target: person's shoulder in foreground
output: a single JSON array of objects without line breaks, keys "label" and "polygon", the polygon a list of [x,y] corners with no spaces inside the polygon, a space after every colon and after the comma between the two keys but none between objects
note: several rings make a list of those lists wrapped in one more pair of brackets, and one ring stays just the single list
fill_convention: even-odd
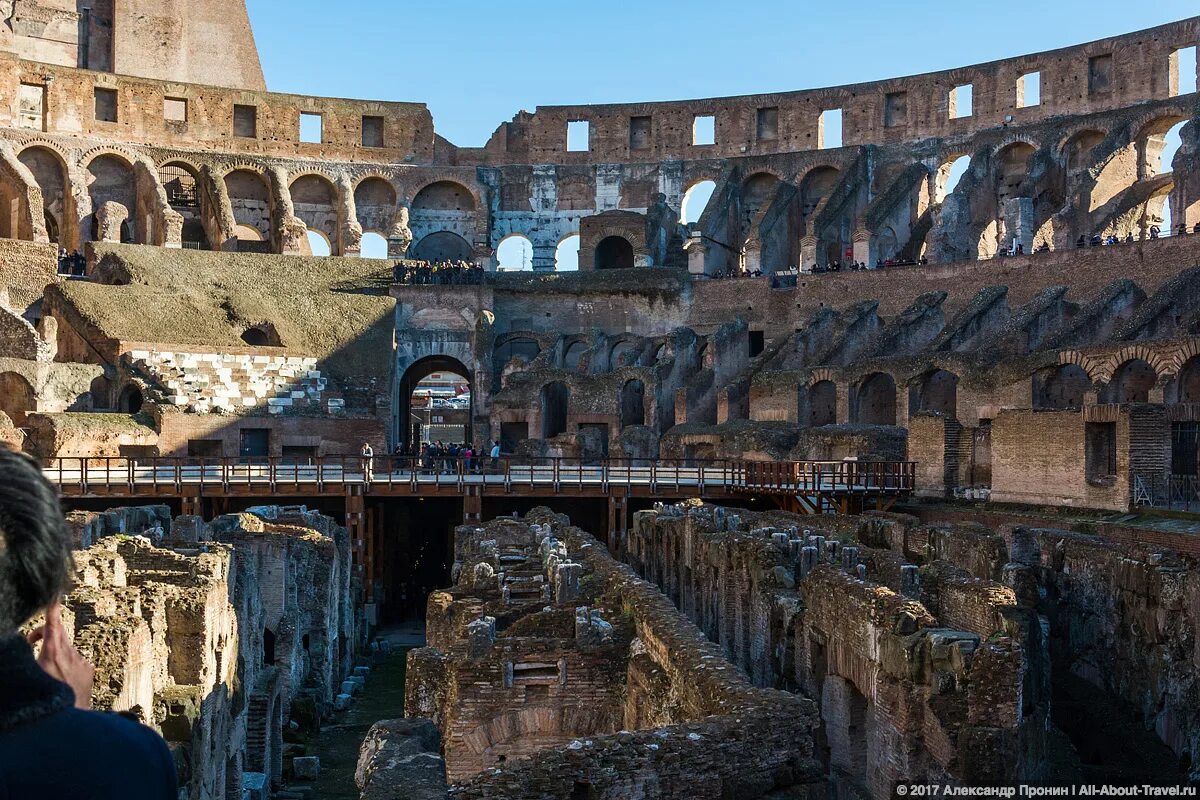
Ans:
[{"label": "person's shoulder in foreground", "polygon": [[[31,460],[0,446],[0,800],[177,800],[176,766],[167,745],[153,730],[116,715],[89,711],[94,670],[74,646],[62,622],[59,599],[69,583],[71,549],[56,493]],[[44,611],[46,623],[25,638],[17,629]],[[36,658],[32,645],[41,644]]]}]

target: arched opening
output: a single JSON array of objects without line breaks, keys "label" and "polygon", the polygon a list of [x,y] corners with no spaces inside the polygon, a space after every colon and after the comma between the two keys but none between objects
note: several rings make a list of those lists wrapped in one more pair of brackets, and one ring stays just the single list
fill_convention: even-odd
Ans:
[{"label": "arched opening", "polygon": [[361,249],[360,253],[361,257],[367,259],[384,260],[388,259],[388,240],[378,233],[372,231],[364,232],[361,242]]},{"label": "arched opening", "polygon": [[567,345],[564,351],[563,358],[563,369],[575,371],[579,368],[581,359],[588,349],[587,343],[580,341],[576,341]]},{"label": "arched opening", "polygon": [[514,357],[518,357],[526,364],[533,362],[540,353],[540,347],[535,339],[517,337],[505,339],[498,343],[495,350],[495,358],[499,367],[509,363]]},{"label": "arched opening", "polygon": [[716,182],[708,179],[697,183],[687,190],[682,201],[681,212],[681,222],[686,225],[698,223],[709,205],[716,188]]},{"label": "arched opening", "polygon": [[144,397],[140,388],[134,385],[129,385],[124,388],[120,395],[118,403],[118,411],[122,413],[134,415],[138,413],[142,410],[144,403]]},{"label": "arched opening", "polygon": [[112,409],[112,381],[105,376],[100,376],[92,380],[89,388],[89,392],[92,401],[91,406],[93,411],[102,411]]},{"label": "arched opening", "polygon": [[399,386],[398,411],[398,431],[407,452],[415,456],[422,442],[441,441],[447,444],[467,444],[473,441],[472,388],[470,372],[462,362],[449,356],[438,355],[424,358],[416,362],[406,370]]},{"label": "arched opening", "polygon": [[952,418],[956,416],[958,376],[943,369],[938,369],[923,376],[909,388],[909,415],[921,413],[935,414]]},{"label": "arched opening", "polygon": [[241,339],[248,345],[255,347],[281,347],[282,343],[273,325],[268,324],[264,324],[249,328],[241,334]]},{"label": "arched opening", "polygon": [[1064,364],[1035,377],[1034,382],[1034,410],[1066,410],[1082,408],[1087,393],[1091,388],[1092,382],[1086,371],[1076,364]]},{"label": "arched opening", "polygon": [[595,266],[597,270],[618,269],[626,269],[633,268],[635,263],[634,249],[631,243],[623,237],[617,236],[609,236],[601,241],[596,247],[595,256]]},{"label": "arched opening", "polygon": [[971,158],[967,155],[961,155],[947,162],[940,167],[936,177],[935,202],[940,204],[950,195],[954,193],[969,170],[971,163]]},{"label": "arched opening", "polygon": [[[289,188],[295,215],[309,228],[310,240],[313,244],[313,255],[328,256],[335,250],[333,243],[337,241],[338,220],[337,191],[333,184],[327,178],[317,175],[305,175],[294,181]],[[311,236],[315,232],[322,234],[331,252],[326,253],[322,247],[319,253],[318,246]]]},{"label": "arched opening", "polygon": [[579,234],[570,234],[561,241],[556,249],[555,260],[555,270],[561,272],[573,272],[578,270],[578,266],[581,238]]},{"label": "arched opening", "polygon": [[644,425],[646,420],[645,403],[645,387],[643,382],[635,379],[625,383],[621,390],[619,403],[620,409],[620,429],[623,430],[627,427]]},{"label": "arched opening", "polygon": [[308,247],[308,251],[307,255],[311,255],[315,257],[329,257],[332,253],[332,248],[329,239],[321,231],[309,229],[306,236]]},{"label": "arched opening", "polygon": [[454,261],[469,261],[472,256],[472,249],[470,244],[459,235],[446,231],[439,231],[423,238],[412,251],[412,258],[432,263]]},{"label": "arched opening", "polygon": [[64,223],[68,219],[67,210],[67,196],[64,190],[66,183],[66,172],[65,165],[59,155],[48,148],[35,146],[22,150],[17,159],[29,169],[42,193],[43,211],[50,242],[58,244],[66,244],[63,240]]},{"label": "arched opening", "polygon": [[413,200],[412,207],[413,212],[425,211],[448,212],[474,212],[475,208],[474,196],[465,186],[451,181],[440,181],[432,184],[422,189]]},{"label": "arched opening", "polygon": [[201,195],[198,174],[190,165],[183,162],[171,162],[161,166],[158,171],[159,181],[166,193],[170,207],[184,218],[183,235],[183,246],[188,249],[210,249],[202,219],[201,204]]},{"label": "arched opening", "polygon": [[896,385],[891,375],[887,373],[873,373],[860,382],[855,397],[854,422],[867,425],[896,425]]},{"label": "arched opening", "polygon": [[1019,196],[1022,185],[1029,174],[1030,162],[1035,152],[1034,147],[1024,142],[1016,142],[1005,147],[996,155],[997,188],[999,199],[1003,201],[1011,197]]},{"label": "arched opening", "polygon": [[397,208],[397,195],[393,186],[386,180],[376,177],[363,179],[355,188],[354,193],[356,217],[364,231],[391,231]]},{"label": "arched opening", "polygon": [[249,243],[245,249],[261,253],[264,249],[253,244],[268,242],[268,233],[271,229],[271,203],[269,189],[262,176],[250,170],[243,169],[230,172],[224,179],[236,223],[235,236],[239,243],[239,249],[242,249],[241,242]]},{"label": "arched opening", "polygon": [[1103,142],[1105,135],[1101,130],[1084,130],[1074,134],[1068,139],[1063,148],[1063,155],[1068,175],[1076,175],[1089,169],[1093,162],[1093,153],[1096,147]]},{"label": "arched opening", "polygon": [[498,268],[502,271],[531,271],[533,267],[533,246],[531,241],[525,236],[521,234],[513,234],[504,238],[500,243],[497,249],[497,256]]},{"label": "arched opening", "polygon": [[570,402],[570,391],[567,385],[561,382],[554,382],[543,386],[540,395],[540,408],[542,423],[541,438],[547,440],[552,439],[567,432]]},{"label": "arched opening", "polygon": [[[136,192],[132,167],[125,160],[113,155],[100,155],[87,166],[86,182],[93,212],[89,221],[93,240],[113,242],[131,241],[133,231],[123,225],[136,213]],[[117,209],[115,214],[107,213],[105,204],[112,204]]]},{"label": "arched opening", "polygon": [[1167,391],[1166,402],[1173,404],[1189,404],[1200,403],[1200,356],[1194,356],[1187,361],[1170,384]]},{"label": "arched opening", "polygon": [[829,165],[811,170],[802,180],[800,186],[802,216],[806,218],[813,214],[823,199],[829,196],[833,191],[840,177],[839,170]]},{"label": "arched opening", "polygon": [[832,381],[822,380],[809,387],[808,396],[809,413],[807,422],[810,427],[818,427],[836,424],[837,407],[836,386]]},{"label": "arched opening", "polygon": [[625,366],[636,366],[639,349],[633,342],[627,341],[620,341],[611,350],[609,359],[610,367],[614,369]]},{"label": "arched opening", "polygon": [[1145,360],[1135,358],[1125,362],[1115,371],[1110,381],[1101,394],[1101,402],[1110,404],[1149,403],[1149,394],[1157,380],[1157,375],[1153,367]]},{"label": "arched opening", "polygon": [[19,374],[12,372],[0,373],[0,410],[10,418],[15,426],[19,428],[25,426],[28,413],[36,410],[36,394],[32,386],[26,378]]},{"label": "arched opening", "polygon": [[[1147,156],[1153,158],[1153,150],[1158,150],[1156,167],[1151,174],[1160,175],[1174,172],[1174,160],[1182,146],[1182,130],[1188,121],[1184,120],[1176,123],[1162,135],[1160,145],[1158,137],[1152,135],[1147,142]],[[1177,213],[1173,206],[1171,194],[1167,192],[1162,207],[1162,230],[1175,233],[1179,224],[1187,224],[1187,213]]]}]

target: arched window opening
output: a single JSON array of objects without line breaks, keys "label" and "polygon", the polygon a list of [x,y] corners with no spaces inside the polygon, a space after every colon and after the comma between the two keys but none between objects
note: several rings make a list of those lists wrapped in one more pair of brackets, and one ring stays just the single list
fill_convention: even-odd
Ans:
[{"label": "arched window opening", "polygon": [[581,359],[588,348],[586,342],[577,341],[568,345],[564,351],[563,360],[563,368],[569,370],[578,370]]},{"label": "arched window opening", "polygon": [[16,427],[20,428],[25,425],[28,412],[36,410],[36,395],[32,386],[26,378],[15,372],[0,373],[0,411],[8,416]]},{"label": "arched window opening", "polygon": [[558,246],[555,257],[555,271],[566,272],[578,271],[578,265],[581,237],[577,234],[572,234],[563,239]]},{"label": "arched window opening", "polygon": [[1101,402],[1112,404],[1145,403],[1149,402],[1149,395],[1157,380],[1157,375],[1153,367],[1143,359],[1132,359],[1122,364],[1115,372],[1111,380],[1102,393]]},{"label": "arched window opening", "polygon": [[367,259],[384,260],[388,259],[388,243],[386,238],[379,234],[374,232],[367,232],[363,234],[361,245],[361,257]]},{"label": "arched window opening", "polygon": [[412,207],[414,211],[444,211],[473,212],[475,208],[474,196],[465,186],[451,181],[441,181],[432,184],[421,190],[413,200]]},{"label": "arched window opening", "polygon": [[533,362],[540,353],[540,348],[536,340],[523,338],[508,339],[496,347],[496,359],[500,365],[508,364],[514,357],[519,357],[527,364]]},{"label": "arched window opening", "polygon": [[956,416],[957,388],[959,379],[953,373],[940,369],[925,375],[910,388],[909,410],[911,415],[922,413],[935,414],[952,418]]},{"label": "arched window opening", "polygon": [[716,181],[704,180],[694,185],[685,193],[681,208],[681,223],[686,224],[698,223],[710,203],[716,188]]},{"label": "arched window opening", "polygon": [[626,269],[633,268],[635,264],[635,258],[633,246],[628,240],[619,236],[610,236],[601,241],[597,246],[595,254],[595,266],[597,270],[618,269]]},{"label": "arched window opening", "polygon": [[1184,365],[1170,385],[1168,392],[1167,402],[1174,404],[1193,404],[1200,403],[1200,357],[1192,357]]},{"label": "arched window opening", "polygon": [[559,382],[552,382],[541,389],[540,408],[542,419],[542,438],[547,440],[552,439],[567,432],[570,400],[570,391],[566,384]]},{"label": "arched window opening", "polygon": [[946,163],[939,169],[936,180],[935,202],[942,203],[949,196],[955,192],[970,168],[971,162],[970,156],[962,155]]},{"label": "arched window opening", "polygon": [[897,417],[896,396],[896,385],[891,375],[887,373],[874,373],[860,383],[856,396],[856,407],[854,417],[855,423],[869,425],[895,425]]},{"label": "arched window opening", "polygon": [[522,234],[514,234],[503,239],[497,249],[498,268],[502,271],[533,271],[533,246],[531,241]]},{"label": "arched window opening", "polygon": [[324,234],[319,231],[310,229],[307,233],[307,238],[310,254],[316,257],[327,257],[331,255],[331,248],[330,243]]},{"label": "arched window opening", "polygon": [[639,380],[630,380],[622,388],[620,398],[620,427],[622,431],[627,427],[644,425],[646,417],[645,408],[645,387],[643,382]]},{"label": "arched window opening", "polygon": [[808,425],[812,427],[818,427],[836,424],[837,403],[836,392],[836,386],[832,381],[825,380],[815,383],[808,391],[809,411]]},{"label": "arched window opening", "polygon": [[144,397],[142,391],[136,386],[130,385],[123,390],[119,399],[118,410],[122,413],[133,415],[138,413],[142,410],[144,403]]},{"label": "arched window opening", "polygon": [[1091,388],[1092,382],[1087,373],[1082,367],[1074,364],[1064,364],[1051,370],[1043,376],[1035,376],[1035,389],[1034,406],[1035,410],[1068,410],[1082,408],[1087,393]]}]

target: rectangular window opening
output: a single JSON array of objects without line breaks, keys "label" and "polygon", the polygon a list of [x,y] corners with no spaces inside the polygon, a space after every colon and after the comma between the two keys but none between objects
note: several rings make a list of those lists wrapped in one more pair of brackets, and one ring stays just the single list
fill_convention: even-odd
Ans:
[{"label": "rectangular window opening", "polygon": [[638,117],[632,117],[630,123],[630,150],[637,150],[647,149],[651,147],[652,125],[651,117],[647,116],[640,116]]},{"label": "rectangular window opening", "polygon": [[384,118],[377,116],[362,116],[362,146],[370,148],[384,148]]},{"label": "rectangular window opening", "polygon": [[949,119],[957,119],[973,117],[973,84],[965,84],[953,88],[949,95]]},{"label": "rectangular window opening", "polygon": [[711,115],[699,115],[694,117],[693,124],[693,131],[692,144],[696,146],[716,145],[716,139],[715,116]]},{"label": "rectangular window opening", "polygon": [[822,111],[819,122],[818,143],[818,149],[835,149],[843,146],[843,112],[841,108]]},{"label": "rectangular window opening", "polygon": [[188,116],[188,100],[181,98],[174,98],[168,97],[164,99],[164,120],[171,122],[187,122]]},{"label": "rectangular window opening", "polygon": [[97,87],[94,91],[95,101],[95,119],[99,122],[109,122],[114,123],[118,121],[118,95],[116,90]]},{"label": "rectangular window opening", "polygon": [[758,141],[773,141],[779,139],[779,109],[776,107],[758,109],[757,116],[757,126],[756,137]]},{"label": "rectangular window opening", "polygon": [[907,92],[896,92],[885,95],[884,122],[885,128],[897,128],[906,126],[908,121],[907,108]]},{"label": "rectangular window opening", "polygon": [[590,122],[585,120],[574,120],[568,122],[567,129],[567,148],[568,152],[588,152],[590,149]]},{"label": "rectangular window opening", "polygon": [[257,110],[256,106],[235,105],[233,117],[234,136],[241,138],[257,138]]},{"label": "rectangular window opening", "polygon": [[1112,90],[1114,76],[1113,57],[1111,53],[1092,57],[1089,60],[1088,86],[1090,96],[1108,93]]},{"label": "rectangular window opening", "polygon": [[323,119],[321,114],[301,112],[300,117],[300,141],[303,143],[314,143],[319,144],[323,142]]},{"label": "rectangular window opening", "polygon": [[44,85],[21,84],[18,91],[18,127],[31,130],[43,131],[45,126],[45,95],[46,89]]},{"label": "rectangular window opening", "polygon": [[1087,478],[1092,480],[1116,477],[1117,472],[1116,453],[1116,423],[1086,423],[1085,435],[1086,441],[1085,455]]},{"label": "rectangular window opening", "polygon": [[1191,94],[1197,92],[1197,73],[1199,68],[1197,60],[1197,46],[1191,46],[1173,51],[1170,57],[1170,96],[1177,96]]},{"label": "rectangular window opening", "polygon": [[1017,87],[1017,108],[1023,108],[1041,106],[1041,73],[1036,71],[1022,75],[1019,79]]}]

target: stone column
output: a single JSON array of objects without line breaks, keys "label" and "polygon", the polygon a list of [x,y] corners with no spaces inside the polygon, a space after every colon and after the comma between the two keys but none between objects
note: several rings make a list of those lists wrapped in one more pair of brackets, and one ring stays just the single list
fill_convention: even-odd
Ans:
[{"label": "stone column", "polygon": [[801,239],[800,245],[801,249],[801,271],[805,273],[811,273],[817,265],[817,246],[818,242],[815,236],[806,236]]},{"label": "stone column", "polygon": [[870,265],[871,261],[870,245],[871,241],[871,234],[867,229],[860,228],[854,232],[852,239],[853,243],[853,260],[856,262]]}]

